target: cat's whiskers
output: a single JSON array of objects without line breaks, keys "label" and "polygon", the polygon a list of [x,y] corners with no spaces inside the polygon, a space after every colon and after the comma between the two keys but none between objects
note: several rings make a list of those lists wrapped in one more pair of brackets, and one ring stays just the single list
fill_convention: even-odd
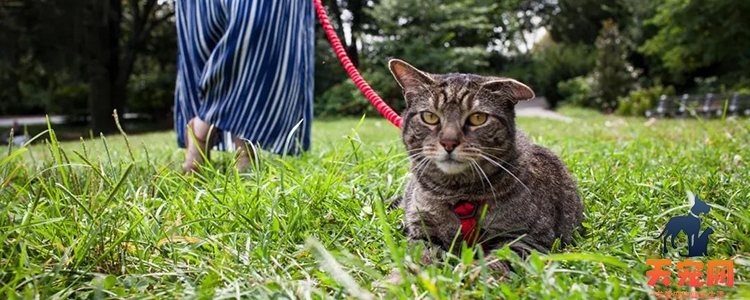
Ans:
[{"label": "cat's whiskers", "polygon": [[498,157],[496,156],[480,150],[480,152],[479,150],[480,155],[486,155],[498,161],[506,164],[510,167],[511,167],[517,170],[521,170],[519,168]]},{"label": "cat's whiskers", "polygon": [[[408,159],[415,155],[421,153],[421,150],[422,152],[424,148],[417,148],[415,149],[407,150],[404,152],[400,152],[396,154],[394,154],[389,158],[406,157],[407,160]],[[403,160],[402,160],[398,163],[403,162]]]},{"label": "cat's whiskers", "polygon": [[479,156],[502,169],[510,175],[528,191],[530,191],[530,189],[517,177],[500,163],[491,159],[491,158],[485,155],[480,153]]},{"label": "cat's whiskers", "polygon": [[[486,174],[479,164],[476,160],[472,158],[468,158],[472,164],[472,166],[474,166],[479,170],[480,174],[481,175],[482,175],[489,185],[492,193],[493,195],[493,200],[496,200],[497,198],[494,187]],[[482,180],[482,184],[484,188],[484,184]],[[481,182],[481,177],[480,180]]]},{"label": "cat's whiskers", "polygon": [[[468,158],[472,164],[473,168],[478,169],[481,174],[490,186],[492,194],[492,200],[497,202],[497,195],[493,186],[490,180],[484,171],[476,160],[476,159],[470,157],[466,157]],[[491,213],[485,216],[484,215],[483,224],[492,224],[496,221],[498,217],[498,213]],[[480,230],[481,233],[478,241],[482,242],[490,239],[486,239],[485,236],[488,232],[485,230]],[[484,182],[480,180],[482,183],[483,187],[485,187]],[[481,214],[483,212],[479,211],[477,212]]]},{"label": "cat's whiskers", "polygon": [[419,150],[419,152],[414,153],[408,156],[407,159],[412,160],[412,166],[410,171],[414,174],[429,160],[426,152],[422,151],[425,148],[417,148],[419,149],[414,149],[410,151],[415,151]]},{"label": "cat's whiskers", "polygon": [[498,151],[505,152],[509,149],[505,148],[488,147],[478,146],[477,148],[484,150],[494,150]]},{"label": "cat's whiskers", "polygon": [[[472,175],[480,176],[480,182],[482,183],[483,189],[486,189],[486,187],[484,183],[485,182],[481,180],[481,174],[478,173],[480,172],[476,172],[476,175],[475,172],[477,167],[475,162],[472,159],[470,166],[472,171]],[[481,169],[480,170],[481,172]]]},{"label": "cat's whiskers", "polygon": [[420,178],[423,172],[426,168],[427,164],[429,163],[429,159],[425,158],[419,162],[415,168],[413,168],[412,173],[413,175]]},{"label": "cat's whiskers", "polygon": [[421,148],[417,148],[409,150],[406,150],[406,153],[409,153],[422,151],[426,148],[428,147],[423,147]]},{"label": "cat's whiskers", "polygon": [[414,169],[413,173],[417,175],[417,177],[421,177],[423,172],[431,161],[428,156],[424,156],[426,157],[422,160],[420,162]]},{"label": "cat's whiskers", "polygon": [[424,157],[422,153],[417,153],[410,155],[403,158],[397,161],[396,161],[394,165],[400,165],[405,162],[408,161],[416,160],[417,159],[421,156]]}]

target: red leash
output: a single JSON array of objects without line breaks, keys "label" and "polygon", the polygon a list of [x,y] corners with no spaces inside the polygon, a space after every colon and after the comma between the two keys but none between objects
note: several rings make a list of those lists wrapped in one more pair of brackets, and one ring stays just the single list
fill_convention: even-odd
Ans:
[{"label": "red leash", "polygon": [[328,38],[336,54],[352,80],[364,95],[378,110],[381,114],[395,126],[400,129],[402,122],[401,117],[395,112],[382,100],[362,77],[349,58],[344,48],[336,34],[335,30],[331,24],[321,0],[313,0],[315,5],[316,11]]}]

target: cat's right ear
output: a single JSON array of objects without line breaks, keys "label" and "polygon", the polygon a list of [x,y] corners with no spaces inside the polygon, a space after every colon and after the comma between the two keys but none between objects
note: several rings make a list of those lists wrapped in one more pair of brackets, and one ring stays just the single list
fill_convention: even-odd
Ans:
[{"label": "cat's right ear", "polygon": [[431,75],[422,71],[403,61],[398,59],[393,59],[389,61],[389,68],[394,77],[405,93],[409,91],[413,91],[416,89],[423,88],[426,86],[432,85],[434,81]]}]

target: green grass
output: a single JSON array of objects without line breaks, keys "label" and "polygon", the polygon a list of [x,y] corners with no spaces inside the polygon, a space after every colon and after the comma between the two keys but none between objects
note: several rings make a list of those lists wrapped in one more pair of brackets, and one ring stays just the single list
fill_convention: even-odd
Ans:
[{"label": "green grass", "polygon": [[[177,149],[172,132],[61,143],[53,142],[21,149],[9,149],[0,156],[0,298],[309,298],[437,298],[441,299],[496,298],[648,298],[653,292],[647,283],[645,259],[661,257],[659,241],[654,240],[670,217],[687,213],[686,191],[692,191],[715,207],[703,221],[715,229],[709,249],[712,259],[734,259],[735,287],[699,287],[698,291],[723,291],[737,298],[750,297],[750,147],[750,120],[660,120],[648,127],[643,119],[622,119],[566,108],[564,113],[581,119],[573,123],[529,118],[518,119],[519,126],[536,142],[552,149],[564,159],[578,180],[585,205],[585,233],[575,238],[575,244],[522,262],[502,249],[497,255],[511,260],[517,272],[503,282],[487,281],[486,272],[477,272],[457,262],[470,257],[453,258],[445,264],[419,268],[401,285],[376,290],[371,287],[397,266],[412,266],[413,257],[399,231],[401,211],[383,212],[381,202],[401,192],[407,177],[407,165],[397,130],[381,119],[330,121],[314,122],[314,149],[301,157],[281,157],[264,153],[256,170],[240,175],[233,169],[231,155],[218,152],[213,163],[196,176],[182,176],[178,171],[184,151]],[[687,287],[678,287],[676,274],[670,290],[688,291]],[[678,261],[675,250],[666,258]]]}]

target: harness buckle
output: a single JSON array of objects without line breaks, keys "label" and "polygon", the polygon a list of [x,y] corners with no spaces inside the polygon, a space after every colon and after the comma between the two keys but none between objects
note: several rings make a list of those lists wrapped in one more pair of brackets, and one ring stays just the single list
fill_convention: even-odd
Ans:
[{"label": "harness buckle", "polygon": [[[481,205],[475,201],[465,201],[461,200],[463,201],[459,201],[453,205],[452,210],[459,220],[463,220],[475,218],[479,207]],[[471,213],[467,214],[460,214],[458,210],[460,210],[462,205],[471,205],[472,207]]]}]

